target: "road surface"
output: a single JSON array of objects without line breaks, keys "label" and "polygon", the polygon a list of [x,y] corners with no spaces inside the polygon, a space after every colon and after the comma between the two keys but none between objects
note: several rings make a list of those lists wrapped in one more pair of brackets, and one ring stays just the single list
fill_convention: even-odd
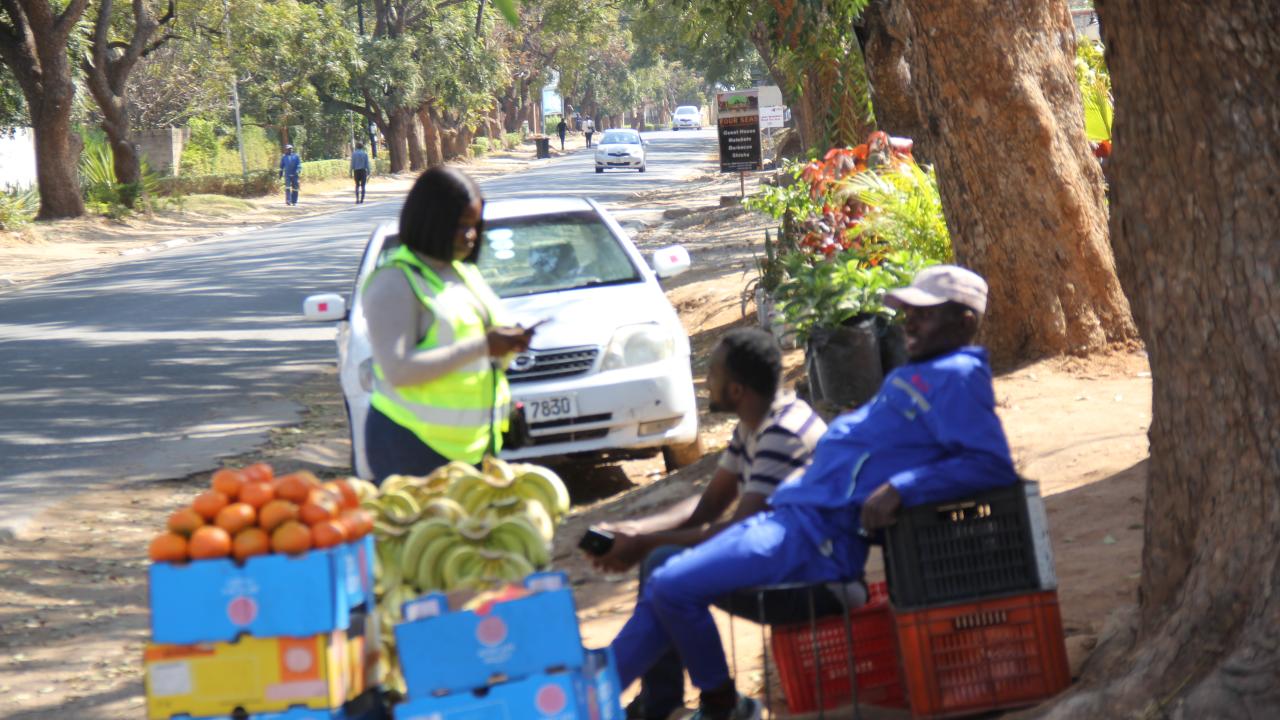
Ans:
[{"label": "road surface", "polygon": [[[306,324],[299,315],[303,296],[321,291],[349,292],[364,241],[374,224],[398,217],[400,201],[386,201],[294,221],[226,239],[193,244],[0,293],[0,533],[18,530],[40,507],[107,482],[173,478],[216,467],[219,458],[249,452],[263,441],[270,428],[296,421],[300,407],[288,398],[305,377],[335,362],[332,326]],[[715,151],[714,131],[650,133],[648,172],[612,171],[596,175],[591,153],[579,152],[520,173],[486,180],[482,185],[488,198],[584,194],[612,206],[636,192],[671,186]]]}]

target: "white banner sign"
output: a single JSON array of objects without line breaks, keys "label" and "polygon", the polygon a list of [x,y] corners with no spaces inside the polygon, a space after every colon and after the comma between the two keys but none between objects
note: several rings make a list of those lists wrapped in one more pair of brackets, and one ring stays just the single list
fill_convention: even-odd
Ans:
[{"label": "white banner sign", "polygon": [[761,107],[759,112],[760,126],[762,129],[767,128],[781,128],[785,126],[785,106],[768,106],[766,107]]}]

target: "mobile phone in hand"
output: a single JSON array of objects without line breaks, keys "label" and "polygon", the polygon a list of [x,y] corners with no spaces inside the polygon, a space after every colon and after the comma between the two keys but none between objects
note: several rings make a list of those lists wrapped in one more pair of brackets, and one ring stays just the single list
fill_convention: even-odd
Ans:
[{"label": "mobile phone in hand", "polygon": [[613,534],[605,530],[594,528],[589,528],[579,542],[578,547],[589,554],[598,557],[602,556],[608,553],[612,547],[614,540]]}]

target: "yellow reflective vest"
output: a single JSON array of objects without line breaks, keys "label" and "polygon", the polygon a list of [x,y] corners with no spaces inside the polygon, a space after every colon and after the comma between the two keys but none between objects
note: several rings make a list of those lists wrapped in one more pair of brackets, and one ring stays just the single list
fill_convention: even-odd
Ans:
[{"label": "yellow reflective vest", "polygon": [[[505,373],[486,354],[432,381],[412,386],[394,386],[387,380],[377,362],[373,364],[374,378],[371,405],[393,421],[411,431],[428,446],[450,460],[478,463],[490,448],[495,453],[501,448],[501,434],[507,427],[511,396]],[[434,322],[417,348],[429,349],[486,337],[488,327],[504,324],[500,303],[474,265],[456,261],[451,264],[463,283],[446,283],[406,247],[400,246],[384,267],[393,265],[403,271],[416,297],[433,314]],[[488,312],[487,322],[476,306],[477,299]]]}]

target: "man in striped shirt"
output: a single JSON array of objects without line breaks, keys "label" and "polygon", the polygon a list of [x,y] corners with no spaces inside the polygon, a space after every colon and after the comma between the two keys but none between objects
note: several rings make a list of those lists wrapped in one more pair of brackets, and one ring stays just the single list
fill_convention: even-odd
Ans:
[{"label": "man in striped shirt", "polygon": [[[780,484],[802,472],[827,426],[808,404],[780,386],[782,356],[772,336],[758,329],[737,329],[727,334],[713,351],[707,377],[711,411],[734,413],[739,419],[728,447],[722,454],[715,474],[695,505],[691,501],[649,518],[608,526],[615,536],[611,551],[595,561],[602,568],[619,573],[643,561],[640,574],[641,587],[652,572],[674,555],[711,537],[729,525],[764,510],[767,499]],[[642,694],[628,710],[629,718],[665,718],[684,701],[684,668],[674,648],[642,678]],[[737,614],[773,623],[790,622],[808,617],[808,592],[778,592],[767,597],[764,618],[760,618],[754,595],[728,599],[725,608]],[[815,600],[822,612],[835,613],[840,607],[834,595],[819,591]],[[737,505],[729,520],[720,520],[736,499]]]}]

